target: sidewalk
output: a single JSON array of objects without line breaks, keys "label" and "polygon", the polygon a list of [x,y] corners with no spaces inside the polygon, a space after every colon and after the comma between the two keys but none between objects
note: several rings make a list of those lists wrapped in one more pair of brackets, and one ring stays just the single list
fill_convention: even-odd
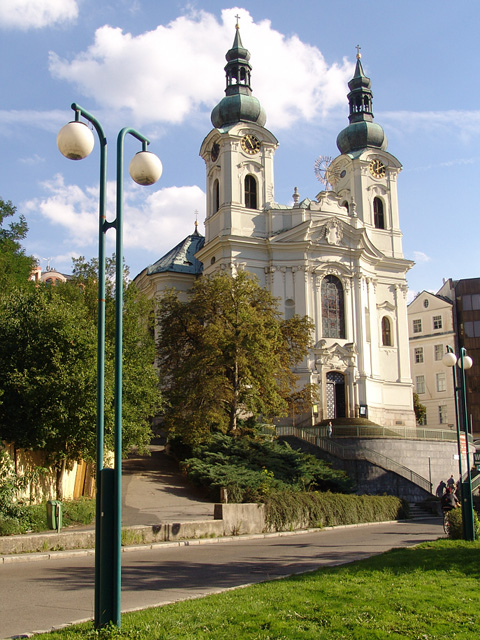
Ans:
[{"label": "sidewalk", "polygon": [[151,456],[145,456],[133,455],[123,462],[122,491],[122,526],[143,525],[155,525],[167,522],[185,522],[195,520],[213,519],[214,504],[202,498],[201,494],[182,477],[174,460],[167,456],[163,445],[155,443],[150,446]]}]

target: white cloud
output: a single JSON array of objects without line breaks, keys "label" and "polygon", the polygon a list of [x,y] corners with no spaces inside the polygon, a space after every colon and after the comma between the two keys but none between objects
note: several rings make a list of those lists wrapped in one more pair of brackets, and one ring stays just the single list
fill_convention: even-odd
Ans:
[{"label": "white cloud", "polygon": [[458,137],[464,142],[469,142],[472,137],[477,137],[480,133],[480,110],[473,111],[449,110],[445,111],[432,111],[420,112],[398,111],[383,112],[378,114],[379,121],[384,125],[388,125],[389,128],[394,127],[404,135],[419,130],[437,135],[440,133],[449,137]]},{"label": "white cloud", "polygon": [[0,110],[0,134],[7,136],[12,135],[12,131],[20,126],[23,130],[27,127],[32,127],[56,133],[68,120],[68,118],[73,119],[73,111],[63,110],[40,111],[30,110]]},{"label": "white cloud", "polygon": [[413,258],[416,263],[425,263],[430,262],[431,258],[426,254],[424,252],[418,251],[414,251],[413,254]]},{"label": "white cloud", "polygon": [[339,104],[345,106],[346,84],[353,71],[353,64],[344,59],[339,63],[328,66],[319,48],[303,43],[297,35],[288,37],[273,29],[268,19],[255,24],[247,10],[235,8],[222,11],[221,22],[205,11],[194,12],[178,18],[166,25],[136,36],[107,25],[97,29],[93,45],[70,60],[62,59],[54,52],[50,52],[50,71],[54,77],[75,84],[84,95],[95,99],[102,107],[128,110],[137,123],[165,122],[179,124],[200,109],[207,115],[225,93],[224,56],[233,43],[236,12],[241,16],[241,35],[243,43],[252,53],[252,89],[267,112],[267,125],[274,129],[286,128],[300,118],[310,121],[322,116]]},{"label": "white cloud", "polygon": [[[124,249],[141,249],[154,252],[158,258],[194,230],[195,210],[199,212],[200,219],[204,218],[205,194],[198,186],[171,187],[154,191],[147,188],[127,183],[124,188],[123,225]],[[88,188],[83,190],[76,185],[66,185],[62,175],[58,174],[52,179],[42,184],[47,193],[45,197],[33,199],[23,204],[24,212],[39,213],[46,222],[64,230],[64,244],[69,247],[73,246],[79,250],[90,249],[96,245],[98,234],[98,188]],[[114,220],[115,182],[109,182],[107,186],[108,220]],[[114,247],[115,231],[106,233],[108,247]]]},{"label": "white cloud", "polygon": [[32,156],[21,158],[19,158],[19,162],[22,164],[27,165],[36,165],[45,163],[46,159],[42,157],[37,154],[33,154]]},{"label": "white cloud", "polygon": [[23,30],[36,29],[74,20],[78,15],[78,6],[76,0],[1,0],[0,7],[0,27],[9,28],[17,28]]}]

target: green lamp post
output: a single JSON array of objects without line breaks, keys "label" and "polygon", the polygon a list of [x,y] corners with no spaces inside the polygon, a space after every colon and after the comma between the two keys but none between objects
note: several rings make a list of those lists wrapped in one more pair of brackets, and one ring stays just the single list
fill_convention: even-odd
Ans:
[{"label": "green lamp post", "polygon": [[[123,336],[123,158],[125,136],[131,135],[142,143],[142,150],[133,157],[129,169],[132,179],[140,185],[153,185],[161,176],[162,164],[156,155],[147,151],[148,139],[134,129],[124,128],[119,133],[117,139],[116,215],[114,222],[106,222],[106,153],[107,141],[102,127],[96,118],[74,102],[71,106],[75,113],[75,121],[63,126],[57,137],[57,144],[60,151],[67,158],[77,160],[87,157],[94,148],[94,136],[86,124],[80,121],[81,116],[92,124],[98,134],[100,145],[99,234],[98,269],[97,399],[96,480],[95,566],[95,627],[99,628],[111,623],[121,627],[121,487],[122,465],[122,358]],[[115,323],[115,390],[114,469],[104,468],[105,340],[105,233],[112,227],[116,229]]]},{"label": "green lamp post", "polygon": [[[464,539],[472,542],[475,538],[474,517],[470,467],[468,445],[467,410],[467,406],[465,376],[465,370],[470,369],[473,365],[473,360],[467,355],[465,347],[460,349],[460,358],[458,359],[451,347],[447,345],[447,352],[443,357],[443,364],[448,367],[452,367],[455,399],[455,406],[458,454],[461,495],[462,518]],[[463,480],[462,461],[461,442],[461,432],[464,433],[467,450],[467,478],[465,482]],[[457,376],[454,364],[458,364],[461,371],[460,385],[457,384]],[[462,403],[462,409],[460,410],[460,399]],[[461,391],[461,398],[458,398]]]}]

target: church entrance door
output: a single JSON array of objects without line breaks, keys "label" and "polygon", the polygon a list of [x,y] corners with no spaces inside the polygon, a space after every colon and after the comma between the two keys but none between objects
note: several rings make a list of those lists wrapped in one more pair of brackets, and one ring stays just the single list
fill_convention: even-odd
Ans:
[{"label": "church entrance door", "polygon": [[345,386],[345,379],[344,375],[338,372],[329,372],[327,375],[327,385],[326,389],[327,401],[327,419],[339,418],[346,417]]}]

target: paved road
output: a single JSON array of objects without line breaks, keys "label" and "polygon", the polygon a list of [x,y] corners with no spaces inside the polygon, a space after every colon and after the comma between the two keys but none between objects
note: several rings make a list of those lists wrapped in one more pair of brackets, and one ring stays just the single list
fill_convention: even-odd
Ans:
[{"label": "paved road", "polygon": [[[410,546],[428,540],[435,539],[443,535],[441,518],[354,527],[256,539],[237,538],[232,541],[207,541],[182,547],[158,547],[125,552],[122,558],[122,611],[151,606],[220,591],[228,588],[315,569],[324,566],[346,563],[385,551],[391,548]],[[75,557],[66,552],[51,560],[4,564],[0,569],[0,639],[31,632],[46,630],[65,624],[93,617],[93,555]]]}]

